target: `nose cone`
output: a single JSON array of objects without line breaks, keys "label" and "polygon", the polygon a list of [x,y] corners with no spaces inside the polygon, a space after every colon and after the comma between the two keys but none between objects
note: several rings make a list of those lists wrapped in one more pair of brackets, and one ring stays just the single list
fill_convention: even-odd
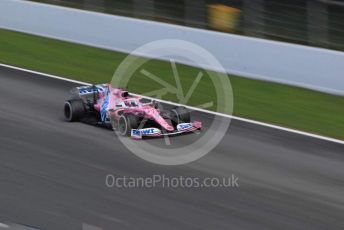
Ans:
[{"label": "nose cone", "polygon": [[163,128],[166,130],[172,132],[170,131],[174,131],[174,127],[170,125],[170,124],[166,122],[164,118],[160,116],[160,114],[156,112],[153,116],[155,121]]},{"label": "nose cone", "polygon": [[172,127],[169,123],[168,123],[160,116],[157,120],[157,121],[165,130],[170,131],[174,131],[173,125]]},{"label": "nose cone", "polygon": [[168,131],[174,131],[174,130],[173,126],[169,125],[166,121],[167,126],[163,127]]}]

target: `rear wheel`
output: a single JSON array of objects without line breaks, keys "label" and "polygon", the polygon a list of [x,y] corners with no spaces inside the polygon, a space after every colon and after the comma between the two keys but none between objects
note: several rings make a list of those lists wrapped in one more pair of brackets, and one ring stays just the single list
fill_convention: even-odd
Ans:
[{"label": "rear wheel", "polygon": [[139,122],[137,117],[131,114],[127,114],[129,115],[121,115],[121,116],[118,122],[118,131],[120,135],[125,136],[130,136],[131,134],[131,130],[133,129],[137,129],[139,125]]},{"label": "rear wheel", "polygon": [[189,123],[190,121],[190,111],[184,107],[180,106],[175,108],[170,111],[171,121],[174,127],[181,123]]},{"label": "rear wheel", "polygon": [[78,121],[84,116],[85,112],[85,107],[83,101],[80,99],[73,99],[75,100],[70,100],[66,101],[64,107],[64,111],[65,119],[70,122],[77,121]]}]

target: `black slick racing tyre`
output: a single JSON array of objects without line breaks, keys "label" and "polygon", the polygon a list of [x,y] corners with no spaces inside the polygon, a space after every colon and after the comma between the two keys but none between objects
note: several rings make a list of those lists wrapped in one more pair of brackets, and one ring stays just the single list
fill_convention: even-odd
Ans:
[{"label": "black slick racing tyre", "polygon": [[85,112],[85,107],[83,101],[80,99],[72,99],[74,100],[69,100],[65,102],[64,109],[64,115],[66,120],[70,122],[77,121],[78,121],[84,116]]},{"label": "black slick racing tyre", "polygon": [[139,125],[138,118],[135,116],[131,114],[127,114],[129,115],[121,115],[121,116],[118,122],[118,131],[120,135],[125,136],[130,136],[131,134],[131,130],[133,129],[137,129]]},{"label": "black slick racing tyre", "polygon": [[181,123],[189,123],[190,121],[190,111],[188,110],[184,107],[180,106],[181,107],[177,107],[171,110],[170,113],[171,121],[174,127]]}]

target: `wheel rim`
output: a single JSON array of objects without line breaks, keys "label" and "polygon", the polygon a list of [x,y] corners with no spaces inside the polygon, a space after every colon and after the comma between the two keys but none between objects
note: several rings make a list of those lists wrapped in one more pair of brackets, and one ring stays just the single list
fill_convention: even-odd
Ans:
[{"label": "wheel rim", "polygon": [[127,123],[125,118],[123,117],[121,117],[119,121],[119,122],[118,126],[119,125],[118,129],[119,127],[119,132],[121,135],[125,135],[127,131]]}]

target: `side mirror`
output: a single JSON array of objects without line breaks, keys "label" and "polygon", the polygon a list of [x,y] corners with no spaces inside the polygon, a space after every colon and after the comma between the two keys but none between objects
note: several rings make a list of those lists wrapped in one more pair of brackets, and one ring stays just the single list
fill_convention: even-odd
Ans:
[{"label": "side mirror", "polygon": [[155,109],[158,109],[159,107],[158,102],[154,100],[152,100],[152,104]]}]

